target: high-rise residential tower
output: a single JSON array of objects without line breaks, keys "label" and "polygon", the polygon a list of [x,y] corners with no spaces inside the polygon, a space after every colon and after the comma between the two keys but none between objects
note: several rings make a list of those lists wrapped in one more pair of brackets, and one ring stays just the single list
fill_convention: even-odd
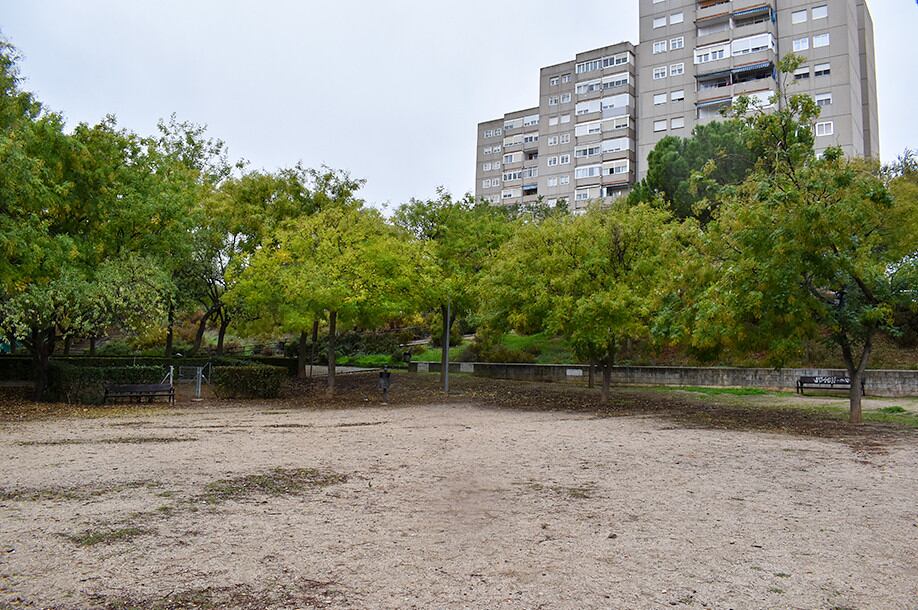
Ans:
[{"label": "high-rise residential tower", "polygon": [[[789,93],[811,94],[823,111],[815,127],[817,150],[839,145],[850,156],[878,156],[879,144],[872,20],[865,0],[640,0],[640,46],[625,42],[578,54],[574,60],[541,69],[539,106],[478,125],[476,194],[495,203],[518,204],[542,199],[550,203],[564,198],[575,209],[593,200],[615,198],[628,190],[646,171],[646,156],[665,135],[688,137],[695,125],[720,118],[720,112],[742,94],[767,104],[782,78]],[[804,56],[807,61],[792,75],[778,74],[778,59],[791,52]]]}]

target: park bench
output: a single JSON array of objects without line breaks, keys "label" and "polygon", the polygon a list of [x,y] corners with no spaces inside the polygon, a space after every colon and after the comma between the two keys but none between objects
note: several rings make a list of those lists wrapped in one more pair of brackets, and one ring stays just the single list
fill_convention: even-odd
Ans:
[{"label": "park bench", "polygon": [[[803,395],[805,389],[850,390],[851,386],[850,378],[843,376],[802,376],[798,378],[796,386],[797,393]],[[860,383],[862,396],[866,394],[865,389],[865,381],[863,378]]]},{"label": "park bench", "polygon": [[175,404],[175,393],[174,386],[170,383],[162,383],[158,384],[113,384],[105,386],[104,401],[107,403],[110,399],[116,401],[120,399],[141,402],[146,398],[148,402],[153,402],[154,398],[161,397],[168,398],[170,404]]}]

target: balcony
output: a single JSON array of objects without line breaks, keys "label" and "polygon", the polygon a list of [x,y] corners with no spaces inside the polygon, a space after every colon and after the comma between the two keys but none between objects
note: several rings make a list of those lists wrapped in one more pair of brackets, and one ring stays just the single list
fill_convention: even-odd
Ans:
[{"label": "balcony", "polygon": [[710,18],[722,14],[729,14],[732,10],[732,2],[729,0],[699,0],[696,15],[696,21]]},{"label": "balcony", "polygon": [[711,72],[696,77],[698,85],[697,97],[699,106],[715,100],[726,99],[732,100],[736,96],[768,89],[774,89],[775,85],[774,76],[774,64],[770,60],[738,66],[725,71]]}]

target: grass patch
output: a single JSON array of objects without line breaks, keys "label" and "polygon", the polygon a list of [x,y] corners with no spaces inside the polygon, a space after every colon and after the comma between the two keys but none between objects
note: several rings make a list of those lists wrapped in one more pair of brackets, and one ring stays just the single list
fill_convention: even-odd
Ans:
[{"label": "grass patch", "polygon": [[384,366],[391,366],[402,362],[394,362],[390,354],[356,354],[358,355],[340,357],[336,361],[337,365],[367,368],[380,368]]},{"label": "grass patch", "polygon": [[159,487],[159,483],[148,481],[133,481],[105,486],[88,486],[69,488],[38,488],[0,489],[0,501],[48,501],[65,500],[86,501],[103,495],[117,493],[131,489]]},{"label": "grass patch", "polygon": [[[886,424],[911,428],[918,428],[918,413],[903,410],[890,410],[885,409],[867,410],[862,411],[862,419],[864,423]],[[767,408],[789,410],[814,415],[818,415],[847,422],[849,411],[847,407],[826,405],[789,405],[777,407],[764,407]]]},{"label": "grass patch", "polygon": [[884,407],[877,410],[877,412],[881,413],[892,414],[897,414],[908,413],[907,410],[900,406],[891,406],[887,407]]},{"label": "grass patch", "polygon": [[670,389],[702,394],[710,396],[724,395],[733,396],[756,396],[767,395],[772,393],[766,390],[758,388],[742,388],[720,387],[703,387],[686,386],[682,387],[675,387]]},{"label": "grass patch", "polygon": [[502,345],[512,350],[525,351],[536,355],[536,363],[543,364],[574,363],[576,361],[567,342],[563,338],[553,336],[547,333],[540,333],[532,335],[519,335],[515,333],[507,333],[501,339]]},{"label": "grass patch", "polygon": [[245,475],[216,481],[207,485],[200,499],[209,504],[217,504],[230,500],[239,500],[258,495],[278,496],[299,495],[315,489],[345,482],[348,476],[335,473],[325,473],[315,469],[289,469],[277,468],[263,473]]},{"label": "grass patch", "polygon": [[[423,352],[412,356],[412,360],[416,362],[440,362],[442,353],[441,348],[430,347]],[[465,349],[467,345],[451,346],[449,352],[449,356],[450,362],[456,362],[460,355]]]},{"label": "grass patch", "polygon": [[93,546],[99,544],[109,544],[117,542],[127,541],[139,536],[154,533],[149,529],[133,526],[123,528],[99,530],[87,530],[74,534],[65,534],[64,537],[80,546]]}]

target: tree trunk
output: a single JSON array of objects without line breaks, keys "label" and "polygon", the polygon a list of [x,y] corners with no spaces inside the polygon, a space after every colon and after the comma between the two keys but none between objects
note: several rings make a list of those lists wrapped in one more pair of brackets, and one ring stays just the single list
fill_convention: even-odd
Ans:
[{"label": "tree trunk", "polygon": [[872,350],[873,332],[866,337],[860,357],[856,363],[850,344],[846,337],[842,338],[841,344],[843,356],[848,373],[850,383],[849,398],[849,423],[854,424],[862,424],[862,398],[861,383],[864,377]]},{"label": "tree trunk", "polygon": [[174,319],[175,313],[174,306],[171,302],[168,310],[167,327],[167,331],[164,354],[166,359],[170,359],[172,357],[174,328]]},{"label": "tree trunk", "polygon": [[440,379],[441,386],[445,380],[446,370],[448,366],[448,347],[450,332],[448,319],[449,317],[449,307],[445,304],[441,306],[441,319],[442,317],[443,330],[441,338],[441,356]]},{"label": "tree trunk", "polygon": [[335,395],[335,379],[336,353],[336,324],[337,312],[331,311],[329,315],[328,361],[328,387],[327,391],[329,396]]},{"label": "tree trunk", "polygon": [[313,323],[312,335],[309,373],[309,377],[312,378],[313,374],[313,365],[316,360],[316,350],[318,339],[319,324],[319,320],[315,319]]},{"label": "tree trunk", "polygon": [[72,337],[68,335],[64,340],[63,355],[65,356],[69,356],[71,351],[72,343]]},{"label": "tree trunk", "polygon": [[608,363],[604,363],[602,366],[602,377],[601,400],[604,404],[609,402],[609,398],[611,381],[612,365]]},{"label": "tree trunk", "polygon": [[594,384],[594,379],[595,365],[591,362],[588,369],[588,388],[594,388],[595,382]]},{"label": "tree trunk", "polygon": [[196,332],[194,343],[192,350],[192,354],[197,354],[201,348],[209,319],[213,312],[209,310],[204,314],[199,322],[198,328]]},{"label": "tree trunk", "polygon": [[217,355],[222,356],[224,351],[224,341],[227,328],[230,322],[229,318],[223,314],[221,314],[218,334],[218,338],[216,352]]},{"label": "tree trunk", "polygon": [[15,337],[12,333],[8,335],[8,340],[10,348],[10,354],[14,356],[17,352],[17,342]]},{"label": "tree trunk", "polygon": [[89,355],[91,356],[95,356],[96,354],[96,342],[97,340],[95,336],[91,336],[89,340]]},{"label": "tree trunk", "polygon": [[298,378],[302,379],[306,377],[306,359],[307,351],[308,335],[305,331],[301,331],[298,344],[297,376]]},{"label": "tree trunk", "polygon": [[47,395],[48,385],[48,376],[49,360],[53,347],[55,336],[55,332],[53,328],[43,331],[36,329],[32,331],[32,347],[33,365],[35,376],[34,396],[36,401],[41,401],[45,399]]}]

